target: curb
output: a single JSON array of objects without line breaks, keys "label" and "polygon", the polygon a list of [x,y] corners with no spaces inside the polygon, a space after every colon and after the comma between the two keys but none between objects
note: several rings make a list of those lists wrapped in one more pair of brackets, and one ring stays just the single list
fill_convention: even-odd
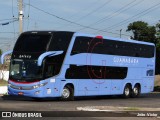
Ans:
[{"label": "curb", "polygon": [[136,108],[132,107],[122,107],[108,106],[87,106],[83,107],[77,107],[76,109],[80,111],[105,111],[103,112],[107,111],[105,112],[109,111],[107,112],[111,111],[109,112],[115,112],[120,111],[120,112],[135,111],[160,111],[160,108],[144,108],[142,107],[138,108],[134,107]]},{"label": "curb", "polygon": [[[124,110],[129,108],[131,107],[123,107],[107,106],[87,106],[85,107],[77,107],[76,109],[79,111],[88,111],[92,112],[90,111],[102,112],[106,112],[118,114],[126,114],[129,116],[135,115],[133,116],[138,117],[136,116],[140,117],[154,117],[158,119],[160,119],[160,114],[159,116],[160,108],[139,108],[139,110]],[[145,116],[139,116],[140,113],[140,115],[142,114]]]}]

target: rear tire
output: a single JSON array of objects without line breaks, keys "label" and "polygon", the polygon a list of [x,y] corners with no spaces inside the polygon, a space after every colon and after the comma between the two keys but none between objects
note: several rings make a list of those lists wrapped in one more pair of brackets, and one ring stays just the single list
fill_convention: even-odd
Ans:
[{"label": "rear tire", "polygon": [[125,98],[129,98],[131,95],[131,86],[128,84],[126,84],[125,88],[124,86],[123,97]]},{"label": "rear tire", "polygon": [[61,98],[61,99],[66,101],[70,100],[74,100],[74,91],[72,87],[68,85],[64,87],[62,91]]},{"label": "rear tire", "polygon": [[131,98],[132,96],[134,98],[139,96],[140,95],[140,91],[141,91],[140,87],[137,83],[132,90]]}]

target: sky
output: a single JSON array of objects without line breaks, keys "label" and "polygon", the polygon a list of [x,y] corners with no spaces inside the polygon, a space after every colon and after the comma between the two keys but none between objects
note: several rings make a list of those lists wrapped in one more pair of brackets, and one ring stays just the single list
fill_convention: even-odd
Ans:
[{"label": "sky", "polygon": [[[120,37],[120,30],[122,34],[121,38],[129,39],[132,34],[131,32],[126,32],[127,26],[131,23],[135,21],[142,21],[146,22],[150,25],[154,25],[160,21],[160,0],[23,0],[23,10],[24,14],[23,21],[23,31],[38,30],[53,30],[70,31],[74,31],[84,33],[114,37]],[[19,35],[19,22],[13,20],[17,20],[18,16],[18,0],[1,0],[0,7],[0,47],[5,53],[5,51],[13,49],[16,40]],[[10,23],[7,25],[2,25],[8,22]]]}]

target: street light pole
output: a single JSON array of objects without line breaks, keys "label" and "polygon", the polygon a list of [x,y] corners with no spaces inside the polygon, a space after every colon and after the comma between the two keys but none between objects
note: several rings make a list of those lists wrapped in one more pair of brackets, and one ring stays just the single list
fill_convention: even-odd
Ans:
[{"label": "street light pole", "polygon": [[120,37],[121,39],[121,35],[122,29],[120,29]]},{"label": "street light pole", "polygon": [[23,0],[18,0],[19,12],[19,33],[20,35],[23,31]]}]

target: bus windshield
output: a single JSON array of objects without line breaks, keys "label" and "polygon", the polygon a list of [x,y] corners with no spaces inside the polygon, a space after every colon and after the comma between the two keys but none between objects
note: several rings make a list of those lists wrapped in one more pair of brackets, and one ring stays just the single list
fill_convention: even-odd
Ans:
[{"label": "bus windshield", "polygon": [[42,67],[37,66],[37,61],[33,60],[35,61],[31,60],[13,60],[11,61],[10,70],[10,79],[18,80],[21,81],[21,80],[24,81],[24,80],[29,81],[33,81],[38,79],[38,80],[42,79]]},{"label": "bus windshield", "polygon": [[35,34],[23,34],[25,35],[21,35],[20,38],[19,38],[17,43],[16,43],[14,51],[19,52],[42,52],[46,51],[47,47],[48,44],[51,37],[51,35],[43,34],[37,34],[39,35]]}]

